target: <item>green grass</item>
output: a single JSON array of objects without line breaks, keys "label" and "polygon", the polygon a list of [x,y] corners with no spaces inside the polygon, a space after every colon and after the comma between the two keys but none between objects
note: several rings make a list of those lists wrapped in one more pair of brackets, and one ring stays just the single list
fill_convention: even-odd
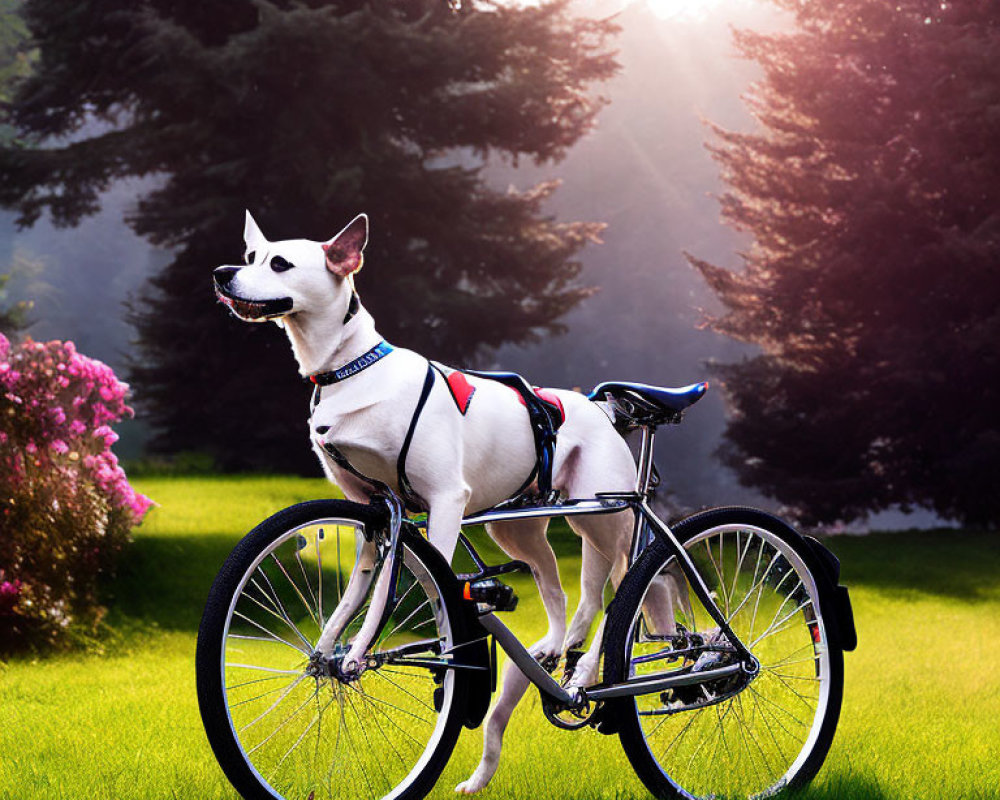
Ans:
[{"label": "green grass", "polygon": [[[110,592],[110,624],[116,632],[103,655],[62,655],[41,660],[15,659],[0,667],[0,798],[234,798],[216,764],[202,732],[194,691],[194,643],[202,606],[214,573],[237,538],[274,510],[300,500],[333,495],[326,482],[278,478],[149,478],[137,484],[160,504],[137,534]],[[842,559],[845,580],[851,587],[861,645],[847,657],[847,687],[841,725],[828,762],[804,797],[830,799],[995,798],[1000,784],[1000,733],[995,722],[1000,716],[1000,539],[972,532],[929,532],[836,538],[829,543]],[[507,735],[501,767],[483,799],[544,798],[648,798],[614,739],[592,732],[563,732],[545,723],[536,692],[516,712]],[[482,731],[466,731],[433,796],[443,798],[475,768]],[[513,578],[522,604],[507,620],[528,642],[544,633],[544,617],[530,580]],[[572,609],[578,597],[579,545],[563,526],[552,531]]]}]

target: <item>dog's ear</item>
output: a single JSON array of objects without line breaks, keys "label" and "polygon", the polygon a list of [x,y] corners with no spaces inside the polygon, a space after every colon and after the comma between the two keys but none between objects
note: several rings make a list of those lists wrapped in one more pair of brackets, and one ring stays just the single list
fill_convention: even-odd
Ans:
[{"label": "dog's ear", "polygon": [[326,266],[331,272],[340,277],[344,278],[356,272],[361,268],[363,261],[363,251],[368,239],[368,216],[362,213],[357,216],[341,231],[334,237],[322,246],[326,256]]},{"label": "dog's ear", "polygon": [[261,249],[261,245],[266,244],[266,240],[249,211],[245,211],[245,218],[244,239],[248,253],[256,250]]}]

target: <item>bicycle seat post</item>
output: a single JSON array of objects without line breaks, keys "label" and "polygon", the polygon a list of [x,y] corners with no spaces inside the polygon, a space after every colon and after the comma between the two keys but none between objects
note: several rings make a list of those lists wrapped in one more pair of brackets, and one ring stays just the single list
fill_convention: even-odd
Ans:
[{"label": "bicycle seat post", "polygon": [[636,493],[648,501],[652,480],[653,458],[653,449],[655,433],[655,426],[644,423],[641,427],[641,437],[636,488]]}]

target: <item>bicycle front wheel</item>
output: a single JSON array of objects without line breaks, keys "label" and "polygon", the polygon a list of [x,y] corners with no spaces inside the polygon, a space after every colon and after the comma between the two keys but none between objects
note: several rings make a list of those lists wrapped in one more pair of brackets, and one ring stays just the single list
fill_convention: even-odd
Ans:
[{"label": "bicycle front wheel", "polygon": [[[315,645],[325,624],[346,595],[351,573],[372,575],[374,565],[361,556],[367,530],[384,523],[371,508],[341,501],[317,501],[293,506],[264,521],[240,542],[223,566],[211,590],[198,635],[197,678],[200,710],[211,746],[228,779],[245,799],[383,798],[414,800],[423,797],[433,786],[451,754],[460,730],[469,689],[469,674],[439,667],[463,636],[456,579],[438,553],[419,535],[404,528],[397,607],[369,652],[369,668],[354,680],[339,680],[316,666]],[[371,593],[370,579],[336,644],[335,653],[345,652],[364,619]]]},{"label": "bicycle front wheel", "polygon": [[[826,585],[810,569],[804,540],[780,520],[753,509],[727,508],[700,513],[681,522],[672,530],[692,559],[732,629],[760,662],[760,672],[751,679],[742,676],[667,690],[620,701],[608,711],[615,716],[623,748],[639,777],[655,796],[667,798],[763,798],[808,781],[817,773],[830,747],[839,716],[843,687],[843,654],[833,635],[837,622],[824,614]],[[707,611],[694,599],[667,545],[658,539],[647,549],[624,580],[609,618],[605,658],[605,677],[609,684],[633,677],[689,672],[736,663],[736,653],[724,642]]]}]

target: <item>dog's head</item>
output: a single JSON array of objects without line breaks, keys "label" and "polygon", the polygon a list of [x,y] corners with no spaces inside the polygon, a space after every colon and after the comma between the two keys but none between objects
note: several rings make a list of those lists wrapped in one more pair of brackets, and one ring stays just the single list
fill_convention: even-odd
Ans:
[{"label": "dog's head", "polygon": [[346,313],[353,291],[353,276],[361,267],[368,234],[368,217],[361,213],[335,236],[326,242],[316,242],[302,239],[268,242],[248,211],[246,215],[244,238],[246,246],[243,266],[224,266],[216,268],[213,275],[216,295],[240,320],[256,322],[280,319],[289,315],[323,310]]}]

